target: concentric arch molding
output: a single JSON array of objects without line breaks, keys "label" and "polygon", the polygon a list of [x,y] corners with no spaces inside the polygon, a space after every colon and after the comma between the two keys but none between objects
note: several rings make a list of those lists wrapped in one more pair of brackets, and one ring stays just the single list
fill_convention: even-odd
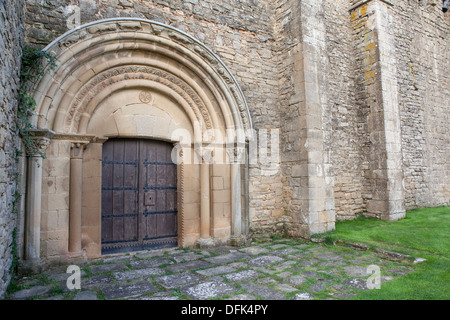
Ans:
[{"label": "concentric arch molding", "polygon": [[209,113],[202,100],[191,87],[182,80],[167,72],[153,67],[135,65],[129,65],[120,67],[112,68],[93,77],[77,94],[71,106],[66,114],[65,123],[65,132],[69,132],[71,128],[79,126],[80,118],[81,114],[85,113],[92,103],[91,103],[100,92],[109,86],[120,81],[134,80],[146,80],[162,82],[165,85],[184,98],[190,106],[194,113],[197,121],[204,121],[206,129],[213,129],[212,121]]},{"label": "concentric arch molding", "polygon": [[[252,122],[246,100],[235,78],[220,58],[206,46],[193,37],[173,27],[149,20],[134,18],[115,18],[92,22],[71,30],[53,41],[44,50],[55,55],[57,59],[57,70],[48,72],[35,87],[35,97],[39,117],[35,117],[34,122],[37,128],[59,129],[64,132],[63,128],[76,127],[79,116],[87,106],[89,97],[93,93],[85,89],[95,83],[100,84],[99,79],[108,80],[109,71],[124,75],[124,79],[135,76],[130,68],[136,68],[143,71],[139,77],[159,77],[174,90],[184,96],[186,100],[192,102],[191,106],[197,118],[203,119],[206,128],[214,127],[213,117],[217,110],[208,109],[205,102],[205,95],[201,96],[185,79],[165,70],[160,70],[154,65],[147,65],[144,57],[137,63],[131,58],[114,66],[114,60],[108,61],[112,68],[97,71],[95,65],[84,66],[87,69],[96,70],[95,74],[87,76],[87,72],[76,74],[86,59],[86,52],[97,58],[118,50],[142,52],[156,50],[161,46],[160,55],[166,53],[181,63],[188,60],[190,64],[185,67],[193,73],[202,70],[198,77],[205,80],[205,87],[210,87],[209,91],[217,96],[226,128],[241,129],[247,140],[251,138]],[[61,122],[58,126],[57,121]]]}]

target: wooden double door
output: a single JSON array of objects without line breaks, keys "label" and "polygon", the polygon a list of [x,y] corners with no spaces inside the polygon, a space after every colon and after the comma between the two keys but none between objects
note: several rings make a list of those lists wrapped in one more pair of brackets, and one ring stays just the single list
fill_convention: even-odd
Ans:
[{"label": "wooden double door", "polygon": [[142,139],[111,139],[103,144],[102,167],[102,222],[101,226],[102,242],[102,253],[110,253],[162,248],[177,246],[177,169],[171,158],[172,144],[166,142]]}]

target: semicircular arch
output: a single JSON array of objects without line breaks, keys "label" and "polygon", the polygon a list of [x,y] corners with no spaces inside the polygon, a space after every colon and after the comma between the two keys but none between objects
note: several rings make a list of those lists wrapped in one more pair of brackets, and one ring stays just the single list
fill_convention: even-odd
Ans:
[{"label": "semicircular arch", "polygon": [[140,87],[149,90],[155,90],[180,107],[193,127],[196,120],[203,132],[209,129],[218,130],[225,136],[231,128],[241,141],[251,137],[252,124],[247,104],[236,80],[221,60],[204,45],[194,38],[181,31],[169,26],[148,20],[132,18],[118,18],[98,21],[77,28],[60,37],[47,46],[45,50],[54,54],[57,60],[57,69],[53,72],[48,72],[35,87],[35,99],[37,103],[37,115],[34,120],[34,125],[40,129],[50,129],[58,133],[83,134],[88,133],[89,121],[95,113],[109,109],[100,109],[96,106],[116,92]]}]

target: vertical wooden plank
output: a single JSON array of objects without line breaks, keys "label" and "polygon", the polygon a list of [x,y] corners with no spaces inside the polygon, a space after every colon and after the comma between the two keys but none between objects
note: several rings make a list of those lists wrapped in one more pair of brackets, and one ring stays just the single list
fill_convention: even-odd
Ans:
[{"label": "vertical wooden plank", "polygon": [[[109,140],[103,145],[102,158],[102,189],[105,187],[108,188],[112,187],[113,175],[113,165],[105,163],[107,161],[111,161],[113,158],[113,145]],[[102,218],[101,225],[102,241],[113,241],[113,234],[112,230],[113,222],[112,218]],[[112,214],[112,190],[102,190],[102,211],[101,209],[102,215],[107,215]]]},{"label": "vertical wooden plank", "polygon": [[[134,189],[136,190],[124,190],[124,214],[137,214],[138,196],[137,187],[138,189],[138,140],[132,139],[126,139],[124,145],[124,160],[127,164],[124,164],[124,187]],[[126,240],[132,240],[137,239],[138,225],[137,216],[126,216],[123,218],[124,224],[124,236]]]},{"label": "vertical wooden plank", "polygon": [[[124,165],[118,162],[123,162],[124,158],[124,143],[123,139],[119,139],[114,142],[114,146],[113,155],[114,159],[117,163],[114,164],[114,171],[113,186],[116,190],[113,190],[113,215],[122,215],[124,210],[124,191],[119,189],[124,187]],[[120,240],[124,240],[123,227],[123,217],[117,216],[119,217],[114,217],[113,226],[113,237],[115,241]]]}]

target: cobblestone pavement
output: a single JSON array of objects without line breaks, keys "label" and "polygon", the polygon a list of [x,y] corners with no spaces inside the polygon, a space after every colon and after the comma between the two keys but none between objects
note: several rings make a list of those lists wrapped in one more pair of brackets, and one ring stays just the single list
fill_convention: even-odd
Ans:
[{"label": "cobblestone pavement", "polygon": [[249,246],[238,248],[228,246],[204,249],[186,249],[182,248],[151,251],[142,251],[124,255],[106,256],[101,260],[88,264],[80,265],[81,275],[80,289],[68,290],[67,279],[72,274],[66,273],[67,266],[54,268],[38,275],[17,279],[17,290],[5,299],[79,300],[123,299],[144,300],[205,300],[209,299],[232,300],[276,300],[349,299],[368,288],[367,283],[374,283],[374,276],[367,267],[374,265],[381,269],[381,286],[386,282],[413,270],[411,263],[387,260],[368,250],[362,251],[342,247],[283,239],[275,241],[253,243]]}]

